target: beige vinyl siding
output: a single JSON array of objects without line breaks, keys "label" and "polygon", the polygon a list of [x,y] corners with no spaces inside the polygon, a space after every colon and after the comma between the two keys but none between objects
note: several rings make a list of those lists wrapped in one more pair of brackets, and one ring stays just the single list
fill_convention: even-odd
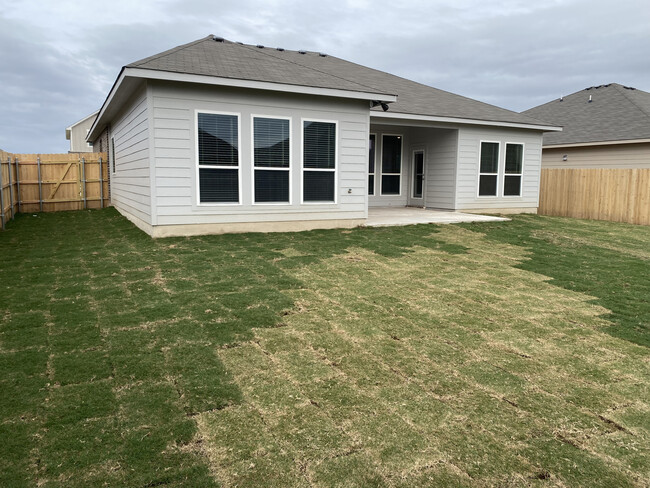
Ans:
[{"label": "beige vinyl siding", "polygon": [[70,134],[70,152],[92,152],[95,150],[92,145],[89,146],[86,139],[88,132],[95,120],[96,116],[92,116],[71,127]]},{"label": "beige vinyl siding", "polygon": [[[569,169],[576,168],[620,168],[624,169],[643,168],[650,168],[650,142],[636,143],[572,147],[559,148],[544,147],[542,153],[542,168],[557,168]],[[563,161],[563,155],[567,155],[567,161]]]},{"label": "beige vinyl siding", "polygon": [[[264,92],[236,88],[187,85],[171,82],[152,83],[153,135],[156,197],[155,202],[157,225],[288,221],[342,219],[362,219],[367,217],[366,172],[368,144],[368,104],[364,102],[320,97]],[[198,192],[196,150],[196,123],[197,111],[232,113],[238,114],[240,131],[239,166],[241,184],[240,205],[212,205],[198,204]],[[252,133],[252,115],[270,117],[289,117],[291,121],[291,204],[253,204]],[[302,120],[334,121],[337,125],[337,192],[335,204],[301,204]]]},{"label": "beige vinyl siding", "polygon": [[123,110],[114,121],[111,128],[108,142],[110,145],[110,137],[114,139],[115,155],[115,173],[110,174],[111,201],[116,208],[134,216],[147,223],[151,223],[151,211],[149,129],[146,88],[142,87],[125,105]]},{"label": "beige vinyl siding", "polygon": [[[542,132],[538,131],[502,128],[480,127],[461,127],[459,131],[458,144],[458,161],[456,185],[456,201],[455,208],[459,210],[500,209],[527,209],[534,211],[538,205],[541,159]],[[499,156],[498,193],[496,197],[478,197],[479,164],[481,141],[500,143]],[[503,196],[504,161],[505,147],[506,143],[524,144],[524,152],[522,186],[521,196]]]}]

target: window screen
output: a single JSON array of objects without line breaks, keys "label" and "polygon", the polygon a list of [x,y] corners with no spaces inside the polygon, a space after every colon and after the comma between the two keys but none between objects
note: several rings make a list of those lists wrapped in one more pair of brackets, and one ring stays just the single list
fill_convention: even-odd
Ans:
[{"label": "window screen", "polygon": [[369,152],[368,175],[368,195],[374,195],[375,177],[375,171],[376,139],[376,135],[371,133],[369,140]]},{"label": "window screen", "polygon": [[402,136],[384,135],[382,139],[382,160],[381,195],[400,195],[401,179],[402,142]]},{"label": "window screen", "polygon": [[234,115],[198,113],[198,154],[199,176],[199,200],[203,203],[239,203],[239,177],[238,116]]},{"label": "window screen", "polygon": [[254,159],[254,202],[259,203],[289,203],[290,161],[290,120],[280,119],[255,117],[253,123]]},{"label": "window screen", "polygon": [[523,144],[506,144],[505,164],[504,185],[504,196],[521,196],[521,186],[523,167]]},{"label": "window screen", "polygon": [[323,122],[303,121],[303,202],[334,202],[335,196],[336,124],[332,122]]},{"label": "window screen", "polygon": [[499,143],[491,142],[481,142],[479,185],[479,196],[497,196],[497,183],[498,175],[499,153]]}]

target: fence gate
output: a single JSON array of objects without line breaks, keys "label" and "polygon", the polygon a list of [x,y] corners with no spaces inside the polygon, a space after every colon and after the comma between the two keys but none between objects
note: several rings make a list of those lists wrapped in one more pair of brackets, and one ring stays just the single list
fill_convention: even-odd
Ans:
[{"label": "fence gate", "polygon": [[8,154],[0,151],[0,191],[0,215],[4,227],[5,222],[12,218],[16,212],[26,212],[76,210],[92,208],[102,208],[108,205],[108,179],[109,175],[105,153],[39,154]]}]

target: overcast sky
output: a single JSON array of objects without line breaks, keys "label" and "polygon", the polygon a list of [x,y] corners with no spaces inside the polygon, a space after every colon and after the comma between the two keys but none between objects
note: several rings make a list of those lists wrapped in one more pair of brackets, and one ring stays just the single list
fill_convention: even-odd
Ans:
[{"label": "overcast sky", "polygon": [[647,0],[499,0],[404,0],[400,2],[381,0],[314,1],[278,0],[65,0],[0,0],[0,147],[8,152],[29,153],[68,152],[64,128],[100,108],[122,65],[211,34],[246,43],[323,52],[516,111],[524,110],[590,86],[615,82],[650,91],[650,5]]}]

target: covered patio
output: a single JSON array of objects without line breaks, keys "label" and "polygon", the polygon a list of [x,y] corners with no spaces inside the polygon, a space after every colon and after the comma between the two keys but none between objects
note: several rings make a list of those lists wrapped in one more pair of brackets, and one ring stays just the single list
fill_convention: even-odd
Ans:
[{"label": "covered patio", "polygon": [[479,214],[465,213],[449,210],[432,209],[412,207],[370,207],[368,210],[368,218],[365,225],[370,227],[398,226],[402,225],[425,224],[431,223],[436,224],[443,224],[467,222],[483,222],[506,221],[510,220],[506,218]]}]

